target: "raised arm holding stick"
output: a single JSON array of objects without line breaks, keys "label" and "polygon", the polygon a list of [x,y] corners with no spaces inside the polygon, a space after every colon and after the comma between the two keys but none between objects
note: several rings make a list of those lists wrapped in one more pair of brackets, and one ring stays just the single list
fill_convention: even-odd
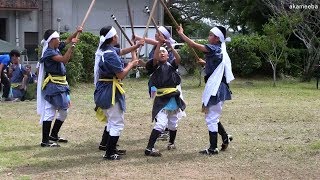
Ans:
[{"label": "raised arm holding stick", "polygon": [[120,30],[122,34],[123,34],[130,45],[133,46],[133,44],[130,39],[122,28],[114,15],[111,15],[112,19],[113,19],[117,26]]},{"label": "raised arm holding stick", "polygon": [[132,18],[130,5],[129,0],[127,0],[127,6],[129,18],[130,23],[131,27],[132,35],[132,39],[136,38],[135,37],[134,29],[133,24],[133,19]]},{"label": "raised arm holding stick", "polygon": [[[81,27],[83,27],[90,13],[95,2],[95,0],[92,0],[92,1],[89,7],[83,20],[80,26]],[[80,33],[79,31],[76,35],[77,40],[78,39],[80,34]]]},{"label": "raised arm holding stick", "polygon": [[[159,0],[167,14],[168,14],[170,19],[171,19],[174,24],[175,28],[178,28],[179,26],[178,24],[172,15],[170,11],[166,5],[163,0]],[[197,61],[197,62],[201,61],[200,59],[192,47],[189,46],[191,50],[193,55],[196,57]]]},{"label": "raised arm holding stick", "polygon": [[[150,14],[149,18],[146,25],[146,28],[143,35],[143,40],[146,36],[149,28],[150,23],[152,19],[152,17],[156,8],[157,2],[159,0],[154,0],[153,6],[151,11]],[[140,55],[141,50],[141,46],[138,51],[138,55]]]},{"label": "raised arm holding stick", "polygon": [[[155,27],[157,32],[160,33],[159,29],[153,17],[151,17],[152,22],[154,26]],[[149,6],[145,6],[146,13],[150,16],[150,11],[148,7]]]}]

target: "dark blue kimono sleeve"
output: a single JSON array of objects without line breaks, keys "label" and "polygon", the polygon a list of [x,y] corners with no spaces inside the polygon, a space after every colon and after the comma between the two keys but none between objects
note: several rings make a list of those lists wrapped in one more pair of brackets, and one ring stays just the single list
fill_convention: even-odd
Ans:
[{"label": "dark blue kimono sleeve", "polygon": [[111,68],[110,70],[115,73],[119,73],[123,71],[123,64],[120,58],[116,53],[112,52],[108,52],[104,54],[104,60],[105,62],[103,63],[107,63],[108,67]]}]

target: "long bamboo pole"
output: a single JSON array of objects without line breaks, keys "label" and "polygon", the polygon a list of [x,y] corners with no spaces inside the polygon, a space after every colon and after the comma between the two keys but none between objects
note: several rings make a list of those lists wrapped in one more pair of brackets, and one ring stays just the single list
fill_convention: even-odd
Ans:
[{"label": "long bamboo pole", "polygon": [[130,5],[129,0],[127,0],[127,4],[129,19],[131,27],[132,35],[134,39],[135,36],[133,24],[133,19],[132,18]]},{"label": "long bamboo pole", "polygon": [[[170,11],[166,5],[163,0],[159,0],[167,14],[168,14],[170,19],[171,19],[174,24],[175,28],[179,27],[178,23],[176,21],[172,15]],[[192,52],[192,53],[197,59],[198,60],[199,58],[197,54],[193,48],[189,46]]]},{"label": "long bamboo pole", "polygon": [[112,18],[120,30],[127,40],[131,46],[133,45],[131,41],[128,36],[127,36],[125,32],[120,25],[117,20],[115,16],[113,15],[111,15]]},{"label": "long bamboo pole", "polygon": [[[83,20],[81,24],[81,27],[83,27],[90,13],[95,2],[95,0],[92,0],[92,1],[89,7]],[[80,33],[78,32],[76,36],[76,38],[79,38]]]},{"label": "long bamboo pole", "polygon": [[[146,37],[149,27],[151,20],[152,22],[152,17],[155,11],[157,3],[158,0],[154,0],[153,6],[151,11],[150,14],[149,18],[147,22],[146,28],[145,30],[142,38],[144,39]],[[142,46],[140,46],[138,52],[138,56],[139,58],[140,54]]]},{"label": "long bamboo pole", "polygon": [[[160,32],[156,23],[156,22],[152,16],[151,18],[153,19],[151,19],[154,26],[155,26],[156,30],[158,33],[159,35]],[[146,13],[150,16],[150,11],[148,7],[149,6],[145,6]]]}]

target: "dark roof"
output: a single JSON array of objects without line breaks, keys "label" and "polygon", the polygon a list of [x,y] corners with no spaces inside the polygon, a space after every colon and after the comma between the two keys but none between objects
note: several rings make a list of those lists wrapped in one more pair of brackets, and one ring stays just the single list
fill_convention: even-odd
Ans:
[{"label": "dark roof", "polygon": [[25,49],[20,47],[18,47],[11,43],[0,39],[0,54],[3,54],[10,53],[11,50],[15,49],[19,51],[20,51],[21,54],[24,54],[25,53]]}]

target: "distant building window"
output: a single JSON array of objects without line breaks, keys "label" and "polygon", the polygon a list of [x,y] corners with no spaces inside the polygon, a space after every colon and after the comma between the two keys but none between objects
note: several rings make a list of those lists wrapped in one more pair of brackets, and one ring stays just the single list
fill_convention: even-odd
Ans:
[{"label": "distant building window", "polygon": [[31,61],[38,61],[38,55],[36,50],[38,47],[38,32],[25,32],[24,36],[25,38],[25,48],[27,51],[28,60]]},{"label": "distant building window", "polygon": [[4,18],[0,18],[0,39],[4,40],[8,40],[6,38],[6,26],[7,28],[6,23],[6,19]]}]

